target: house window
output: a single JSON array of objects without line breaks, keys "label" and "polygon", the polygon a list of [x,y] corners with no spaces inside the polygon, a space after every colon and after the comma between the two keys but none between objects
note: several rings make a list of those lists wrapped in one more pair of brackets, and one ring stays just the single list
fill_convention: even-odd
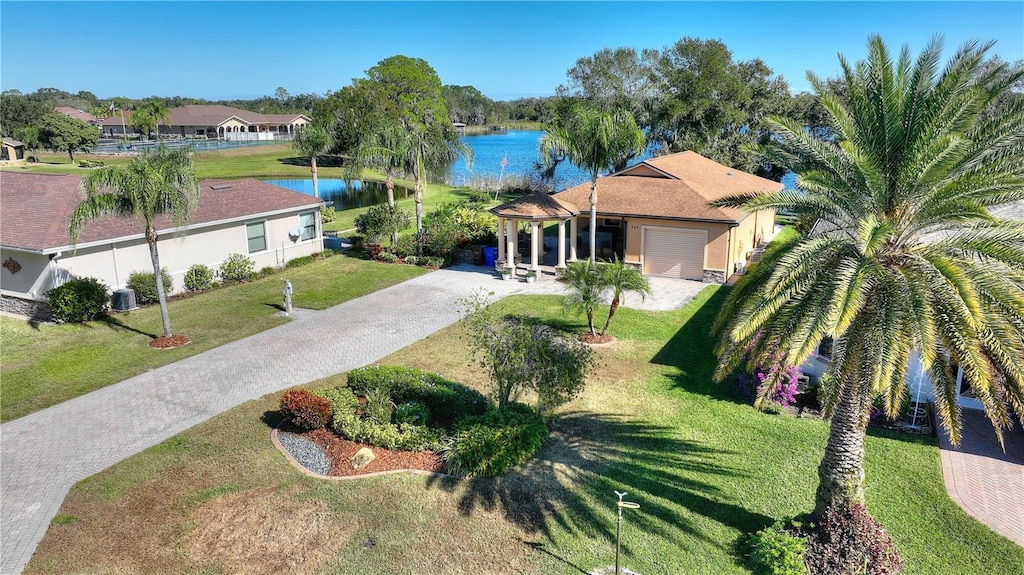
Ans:
[{"label": "house window", "polygon": [[299,215],[300,223],[302,230],[300,238],[302,240],[309,240],[315,238],[316,236],[315,212],[310,212]]},{"label": "house window", "polygon": [[831,359],[833,348],[833,340],[830,336],[825,336],[821,341],[817,349],[817,355],[822,358]]},{"label": "house window", "polygon": [[267,242],[265,228],[265,222],[250,223],[246,225],[247,240],[249,253],[263,251],[267,249]]}]

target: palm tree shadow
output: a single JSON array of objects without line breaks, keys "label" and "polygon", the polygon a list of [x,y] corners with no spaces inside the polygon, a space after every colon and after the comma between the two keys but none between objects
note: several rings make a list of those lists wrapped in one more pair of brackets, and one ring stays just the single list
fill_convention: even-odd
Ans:
[{"label": "palm tree shadow", "polygon": [[139,334],[144,335],[152,339],[157,339],[159,335],[143,331],[133,327],[123,322],[119,319],[113,316],[107,315],[100,320],[112,329],[121,329]]},{"label": "palm tree shadow", "polygon": [[771,523],[772,518],[747,510],[736,502],[723,501],[728,498],[716,485],[718,476],[743,476],[743,472],[721,463],[731,453],[675,437],[673,428],[632,421],[620,416],[580,412],[564,414],[553,426],[550,436],[536,458],[502,477],[461,480],[446,478],[427,478],[427,486],[458,495],[458,511],[466,517],[476,512],[500,512],[505,519],[526,532],[551,538],[555,525],[563,531],[602,539],[614,544],[615,490],[627,491],[643,508],[629,519],[637,530],[664,538],[676,538],[680,530],[730,554],[733,549],[703,534],[689,514],[698,514],[743,532],[758,530]]},{"label": "palm tree shadow", "polygon": [[712,379],[718,358],[714,348],[718,337],[711,332],[718,313],[730,289],[724,285],[714,293],[652,358],[651,363],[677,368],[677,372],[670,375],[676,387],[716,399],[738,403],[750,403],[747,399],[738,391],[731,376],[719,384]]}]

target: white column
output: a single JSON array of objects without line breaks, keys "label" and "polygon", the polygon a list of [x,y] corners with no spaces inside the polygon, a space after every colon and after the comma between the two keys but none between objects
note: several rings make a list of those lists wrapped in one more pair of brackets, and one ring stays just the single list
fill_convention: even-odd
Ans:
[{"label": "white column", "polygon": [[557,261],[557,268],[566,268],[565,253],[565,220],[558,220],[558,238]]},{"label": "white column", "polygon": [[570,238],[569,261],[576,261],[577,259],[578,224],[578,217],[573,217],[570,221]]},{"label": "white column", "polygon": [[498,248],[497,259],[496,261],[504,263],[506,258],[505,223],[505,218],[499,217],[497,221],[497,238]]},{"label": "white column", "polygon": [[534,271],[539,270],[538,244],[543,242],[540,233],[541,227],[539,221],[531,221],[531,260],[530,269]]},{"label": "white column", "polygon": [[506,220],[506,253],[505,268],[514,268],[515,266],[514,260],[517,248],[516,220],[509,218],[511,219]]}]

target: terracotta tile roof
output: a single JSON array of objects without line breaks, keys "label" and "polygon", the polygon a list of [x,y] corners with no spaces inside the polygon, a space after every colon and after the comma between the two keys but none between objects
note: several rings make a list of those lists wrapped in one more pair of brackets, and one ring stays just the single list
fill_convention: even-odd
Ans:
[{"label": "terracotta tile roof", "polygon": [[[598,181],[598,211],[603,214],[707,221],[740,222],[746,215],[738,209],[709,207],[707,202],[727,196],[751,192],[781,191],[783,184],[725,166],[693,152],[683,152],[644,161],[640,165],[647,165],[662,173],[665,177],[655,177],[630,175],[636,166],[602,178]],[[589,206],[590,183],[586,182],[560,193],[554,197],[582,206]]]},{"label": "terracotta tile roof", "polygon": [[[75,175],[54,175],[8,172],[1,172],[0,180],[0,246],[33,251],[52,251],[70,246],[68,223],[70,215],[81,199],[79,188],[83,178]],[[201,182],[199,203],[191,215],[190,228],[196,228],[208,223],[239,218],[256,217],[262,214],[305,208],[313,209],[321,202],[315,198],[255,179],[233,180],[208,179]],[[141,223],[133,219],[108,217],[87,224],[78,241],[79,245],[141,234],[145,231]],[[156,219],[157,232],[165,236],[174,228],[170,217],[162,216]]]},{"label": "terracotta tile roof", "polygon": [[579,214],[579,209],[574,203],[543,193],[534,193],[510,201],[490,209],[489,211],[497,216],[502,217],[533,219],[562,219],[572,217]]}]

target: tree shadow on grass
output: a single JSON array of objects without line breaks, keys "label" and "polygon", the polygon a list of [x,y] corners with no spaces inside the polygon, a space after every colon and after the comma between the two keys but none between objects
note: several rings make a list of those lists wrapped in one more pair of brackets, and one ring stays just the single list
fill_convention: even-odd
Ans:
[{"label": "tree shadow on grass", "polygon": [[426,485],[452,493],[460,493],[459,512],[467,516],[477,511],[499,511],[507,520],[526,532],[551,537],[555,526],[566,532],[599,538],[614,544],[615,490],[629,492],[629,499],[641,504],[641,511],[631,515],[630,521],[638,531],[674,540],[680,531],[731,554],[734,546],[709,538],[689,515],[698,514],[742,532],[760,529],[772,522],[772,518],[747,510],[737,502],[732,502],[716,485],[722,476],[742,477],[745,473],[721,462],[734,455],[697,442],[677,438],[672,428],[632,421],[620,416],[580,412],[564,414],[553,426],[552,432],[538,456],[527,464],[499,478],[482,478],[465,481],[446,478],[429,478]]},{"label": "tree shadow on grass", "polygon": [[[317,156],[317,162],[318,168],[325,167],[344,167],[344,159],[337,156]],[[307,157],[297,157],[278,158],[278,161],[283,164],[306,167],[310,167],[310,159]]]},{"label": "tree shadow on grass", "polygon": [[719,311],[729,291],[729,287],[723,287],[715,292],[679,329],[676,333],[652,358],[651,363],[678,368],[676,373],[669,375],[676,387],[716,399],[738,403],[750,403],[738,391],[732,377],[720,383],[713,381],[713,375],[719,358],[715,352],[717,337],[711,332]]},{"label": "tree shadow on grass", "polygon": [[140,330],[129,325],[114,316],[107,315],[100,320],[110,328],[113,329],[121,329],[149,337],[151,339],[155,339],[159,337],[158,335]]}]

